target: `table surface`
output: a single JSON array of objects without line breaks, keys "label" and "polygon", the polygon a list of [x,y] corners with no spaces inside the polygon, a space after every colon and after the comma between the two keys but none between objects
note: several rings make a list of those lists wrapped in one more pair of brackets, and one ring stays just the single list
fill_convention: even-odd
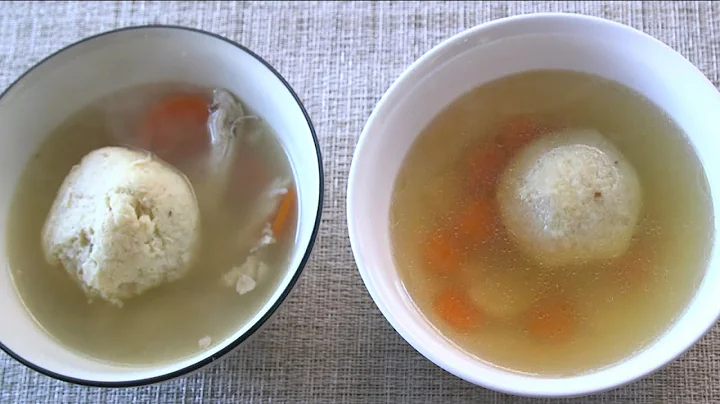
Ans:
[{"label": "table surface", "polygon": [[[441,41],[465,29],[490,20],[516,14],[545,11],[564,11],[595,15],[628,24],[662,40],[693,62],[717,87],[720,76],[720,2],[568,2],[530,1],[526,2],[399,2],[395,3],[345,2],[289,3],[255,2],[204,2],[1,3],[0,8],[0,87],[5,88],[28,68],[53,51],[89,35],[120,27],[152,23],[175,24],[206,29],[244,44],[270,62],[293,86],[306,106],[317,130],[324,159],[326,196],[320,233],[311,259],[296,289],[270,326],[245,345],[214,366],[184,378],[149,387],[114,390],[74,386],[37,374],[0,352],[0,402],[87,402],[108,403],[141,402],[448,402],[522,403],[535,401],[492,392],[459,380],[426,360],[401,339],[380,314],[362,284],[351,253],[345,218],[345,191],[352,153],[363,125],[377,101],[395,78],[413,61]],[[606,393],[572,401],[588,403],[640,402],[645,403],[720,402],[720,327],[716,327],[691,350],[664,369],[636,383]]]}]

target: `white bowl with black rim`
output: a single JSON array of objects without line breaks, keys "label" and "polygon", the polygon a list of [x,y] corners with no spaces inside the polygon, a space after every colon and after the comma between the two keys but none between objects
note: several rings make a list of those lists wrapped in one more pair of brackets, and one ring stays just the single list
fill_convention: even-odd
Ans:
[{"label": "white bowl with black rim", "polygon": [[[16,80],[0,97],[0,224],[3,230],[0,240],[0,260],[6,268],[0,276],[0,348],[21,363],[41,373],[64,381],[93,386],[115,387],[136,386],[165,381],[194,371],[230,352],[263,326],[283,302],[297,281],[309,257],[319,228],[323,197],[323,171],[319,144],[310,119],[299,98],[283,77],[263,59],[246,48],[218,35],[184,27],[160,26],[144,26],[117,30],[93,36],[64,48],[41,61]],[[208,88],[226,88],[235,94],[273,129],[289,156],[298,193],[299,211],[296,239],[289,262],[289,268],[270,298],[252,318],[230,336],[214,347],[191,357],[160,365],[129,366],[93,360],[66,348],[49,335],[35,322],[17,294],[9,273],[6,250],[6,231],[8,211],[15,186],[26,163],[46,135],[70,115],[97,99],[129,87],[157,82],[182,82]]]}]

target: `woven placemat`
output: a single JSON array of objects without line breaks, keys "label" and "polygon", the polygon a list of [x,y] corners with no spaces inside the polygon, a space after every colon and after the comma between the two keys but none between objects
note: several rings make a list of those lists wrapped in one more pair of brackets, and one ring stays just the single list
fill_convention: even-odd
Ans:
[{"label": "woven placemat", "polygon": [[[394,79],[414,60],[445,38],[485,21],[516,14],[544,11],[568,11],[600,16],[633,26],[666,42],[693,62],[717,85],[720,73],[720,2],[541,2],[407,2],[389,3],[350,2],[284,3],[260,2],[194,2],[0,3],[0,87],[4,88],[45,55],[84,37],[118,27],[153,23],[178,24],[212,31],[248,46],[276,67],[297,91],[309,111],[319,135],[324,159],[326,198],[320,235],[312,258],[296,289],[273,322],[248,344],[215,365],[191,376],[156,386],[116,390],[80,387],[53,380],[27,369],[0,352],[0,403],[82,402],[86,403],[185,402],[350,402],[515,403],[534,402],[481,389],[453,377],[417,354],[384,320],[367,293],[356,270],[347,235],[345,212],[345,191],[351,158],[359,133],[372,108]],[[681,403],[720,402],[720,328],[716,328],[682,358],[644,380],[604,394],[568,401],[588,403]]]}]

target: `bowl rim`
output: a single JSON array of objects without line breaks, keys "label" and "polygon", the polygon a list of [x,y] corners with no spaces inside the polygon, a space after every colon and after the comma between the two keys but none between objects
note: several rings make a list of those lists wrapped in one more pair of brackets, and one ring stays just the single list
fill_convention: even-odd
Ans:
[{"label": "bowl rim", "polygon": [[[361,237],[352,214],[357,211],[356,202],[355,177],[360,176],[359,157],[367,152],[371,129],[376,130],[379,121],[394,108],[391,103],[403,97],[397,93],[399,88],[407,86],[409,81],[415,82],[422,77],[418,70],[434,62],[439,55],[461,42],[504,25],[530,20],[545,19],[564,19],[593,24],[602,24],[605,28],[621,30],[630,35],[643,38],[656,46],[679,56],[693,66],[694,70],[707,85],[715,87],[703,73],[683,55],[659,39],[631,26],[609,19],[581,13],[567,12],[540,12],[513,15],[481,22],[443,39],[412,62],[397,76],[377,102],[365,123],[357,142],[349,172],[347,187],[346,212],[350,242],[357,269],[368,293],[385,319],[407,344],[434,365],[460,379],[477,386],[513,396],[537,398],[564,398],[583,397],[619,388],[637,381],[667,366],[695,345],[720,319],[720,312],[716,313],[712,322],[708,322],[699,333],[679,342],[673,354],[665,361],[657,366],[649,366],[618,383],[598,383],[591,388],[579,389],[569,386],[564,391],[533,391],[522,387],[491,383],[477,378],[472,378],[447,362],[437,353],[433,353],[419,339],[407,338],[408,332],[405,326],[401,325],[391,305],[387,304],[384,295],[375,285],[375,274],[378,270],[366,264],[368,254]],[[635,354],[597,370],[603,370],[621,363]],[[497,367],[497,371],[504,371],[522,376],[526,375]],[[675,326],[675,322],[665,329],[665,333]],[[547,379],[565,379],[565,377],[556,377],[548,376]],[[585,376],[596,371],[593,371],[575,376]],[[655,344],[660,337],[648,346]]]},{"label": "bowl rim", "polygon": [[288,284],[278,298],[266,313],[245,332],[222,349],[214,354],[180,369],[152,377],[134,380],[122,381],[101,381],[78,378],[48,370],[21,357],[0,341],[0,350],[24,366],[44,375],[64,382],[91,387],[112,388],[124,388],[144,386],[168,381],[194,372],[219,359],[232,351],[258,331],[278,309],[285,300],[299,279],[309,259],[316,241],[321,223],[324,198],[324,170],[321,151],[318,138],[310,117],[299,97],[284,77],[268,62],[245,46],[221,35],[201,29],[179,25],[157,24],[146,24],[119,28],[101,32],[81,39],[62,47],[43,58],[16,78],[0,95],[0,101],[29,74],[36,69],[58,55],[72,48],[99,38],[131,31],[154,30],[183,31],[201,35],[205,35],[224,42],[233,46],[257,60],[276,77],[282,83],[298,105],[308,126],[315,149],[318,166],[318,175],[319,191],[315,222],[307,246],[300,262]]}]

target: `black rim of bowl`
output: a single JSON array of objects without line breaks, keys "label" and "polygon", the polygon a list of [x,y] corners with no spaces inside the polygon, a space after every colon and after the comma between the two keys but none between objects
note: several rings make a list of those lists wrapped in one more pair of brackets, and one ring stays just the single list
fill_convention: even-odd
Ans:
[{"label": "black rim of bowl", "polygon": [[250,55],[262,64],[278,78],[293,97],[304,115],[314,143],[318,164],[319,186],[319,196],[316,217],[310,239],[300,263],[289,283],[280,296],[266,313],[245,333],[218,352],[202,360],[175,371],[154,377],[129,381],[109,382],[80,379],[53,372],[24,359],[0,342],[0,349],[17,361],[29,368],[47,376],[66,382],[93,387],[135,387],[164,382],[193,372],[219,359],[232,351],[262,327],[277,310],[284,301],[297,282],[308,261],[318,234],[321,220],[324,190],[324,173],[319,142],[310,118],[302,102],[290,85],[279,72],[261,57],[246,47],[220,35],[210,32],[194,28],[172,25],[160,25],[154,24],[128,27],[107,31],[87,37],[64,47],[47,56],[26,71],[20,76],[0,95],[0,100],[23,79],[31,72],[57,55],[71,48],[95,39],[127,31],[153,29],[181,30],[209,36],[229,44]]}]

